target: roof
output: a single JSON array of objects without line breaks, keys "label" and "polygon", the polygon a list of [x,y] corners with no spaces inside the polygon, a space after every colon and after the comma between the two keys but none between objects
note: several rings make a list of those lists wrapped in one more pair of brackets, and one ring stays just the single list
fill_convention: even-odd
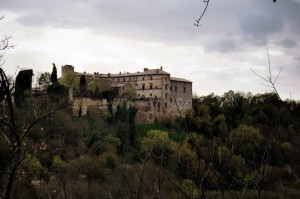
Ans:
[{"label": "roof", "polygon": [[150,70],[149,70],[141,72],[132,73],[126,72],[128,73],[110,74],[100,74],[100,77],[123,77],[134,76],[151,75],[161,74],[170,75],[170,74],[162,70],[158,69],[152,69]]},{"label": "roof", "polygon": [[192,82],[183,78],[171,77],[170,80],[172,81],[176,81],[185,82],[192,83]]},{"label": "roof", "polygon": [[135,76],[152,75],[158,75],[156,74],[162,75],[160,74],[167,75],[171,75],[168,72],[164,71],[161,69],[151,69],[145,68],[143,72],[129,73],[130,72],[115,74],[109,74],[111,73],[105,74],[101,74],[97,73],[93,74],[89,73],[80,73],[76,72],[77,75],[79,76],[84,75],[88,77],[98,76],[106,78],[107,77],[126,77]]}]

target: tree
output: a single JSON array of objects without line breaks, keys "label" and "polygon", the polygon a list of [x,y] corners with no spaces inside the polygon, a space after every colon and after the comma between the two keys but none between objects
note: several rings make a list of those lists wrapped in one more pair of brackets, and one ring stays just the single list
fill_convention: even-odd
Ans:
[{"label": "tree", "polygon": [[142,149],[141,149],[144,153],[148,154],[151,152],[154,159],[159,165],[163,165],[169,158],[172,153],[175,152],[178,146],[177,146],[176,142],[172,141],[169,137],[169,136],[168,132],[163,131],[159,130],[150,130],[147,134],[147,136],[142,139],[142,144],[141,142]]},{"label": "tree", "polygon": [[69,72],[65,74],[62,78],[61,83],[65,86],[71,88],[75,88],[77,91],[79,87],[79,82],[77,76],[75,72]]},{"label": "tree", "polygon": [[[2,136],[5,138],[6,145],[8,145],[10,157],[7,161],[6,172],[1,171],[7,176],[3,178],[5,184],[3,185],[4,189],[2,197],[6,199],[10,198],[11,191],[16,174],[19,168],[22,163],[24,156],[24,151],[23,144],[24,140],[32,130],[35,125],[40,122],[44,120],[51,115],[57,111],[70,105],[69,104],[65,104],[58,106],[39,116],[35,113],[35,117],[31,116],[30,120],[25,120],[21,122],[18,119],[16,112],[17,109],[13,105],[12,96],[9,87],[9,82],[6,75],[0,67],[0,78],[1,86],[3,89],[4,100],[3,107],[1,107],[1,111],[3,111],[0,116],[0,120]],[[31,111],[36,111],[35,109]]]},{"label": "tree", "polygon": [[282,66],[280,69],[278,73],[275,78],[275,80],[272,75],[272,74],[270,58],[269,52],[267,48],[266,48],[268,60],[268,72],[269,72],[267,76],[265,77],[262,76],[257,73],[252,69],[251,70],[253,73],[265,82],[268,84],[261,84],[269,89],[267,90],[270,91],[275,92],[275,93],[281,102],[281,100],[280,96],[277,90],[275,85],[278,79],[282,69]]},{"label": "tree", "polygon": [[262,136],[259,129],[249,126],[242,124],[244,125],[241,125],[232,132],[230,137],[231,141],[237,143],[241,143],[241,147],[240,145],[239,150],[243,154],[245,158],[250,158],[255,154],[256,150],[257,149],[258,149],[262,141]]},{"label": "tree", "polygon": [[30,68],[30,70],[23,70],[19,72],[16,78],[15,99],[16,98],[17,105],[20,106],[22,101],[24,100],[25,95],[26,91],[31,91],[31,87],[32,81],[33,72]]},{"label": "tree", "polygon": [[54,63],[53,64],[53,68],[50,79],[52,83],[56,83],[57,81],[57,69]]},{"label": "tree", "polygon": [[38,85],[42,87],[42,88],[46,88],[50,85],[51,81],[51,74],[48,72],[47,72],[40,74],[40,76],[38,78]]},{"label": "tree", "polygon": [[[7,146],[7,157],[6,161],[1,159],[1,164],[2,161],[6,164],[1,166],[6,169],[0,171],[1,185],[1,197],[5,199],[9,199],[10,198],[14,181],[19,168],[25,158],[24,155],[24,140],[32,130],[35,125],[44,120],[51,115],[57,111],[70,105],[68,104],[64,104],[52,109],[45,113],[41,115],[37,115],[35,111],[35,116],[31,115],[31,121],[24,120],[22,121],[18,121],[19,114],[16,114],[17,107],[13,105],[12,95],[10,87],[10,82],[2,68],[0,67],[0,111],[1,111],[0,116],[1,146],[3,147]],[[17,85],[16,91],[21,93],[25,90],[31,87],[32,70],[28,70],[24,72],[20,71],[19,76],[17,81],[18,87]],[[6,37],[0,41],[0,51],[2,51],[13,47],[9,42],[10,37]],[[3,53],[0,56],[0,62],[3,57]],[[4,18],[0,17],[0,20]],[[24,83],[22,79],[25,79]]]},{"label": "tree", "polygon": [[[10,44],[10,40],[12,36],[6,36],[0,40],[0,65],[1,67],[4,63],[3,61],[2,63],[3,56],[4,58],[4,53],[1,53],[4,51],[8,49],[14,48],[14,45],[12,44]],[[0,16],[0,22],[3,18],[4,20],[4,16]]]}]

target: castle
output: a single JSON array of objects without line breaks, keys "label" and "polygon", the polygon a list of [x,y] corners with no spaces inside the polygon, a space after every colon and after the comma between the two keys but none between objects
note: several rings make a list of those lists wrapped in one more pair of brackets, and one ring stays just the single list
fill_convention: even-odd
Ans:
[{"label": "castle", "polygon": [[188,80],[181,78],[171,77],[171,74],[163,70],[163,66],[157,69],[152,69],[144,68],[142,72],[138,72],[132,73],[126,72],[115,74],[108,73],[106,74],[100,74],[97,72],[90,74],[85,72],[81,73],[75,71],[74,66],[66,65],[61,67],[62,73],[62,78],[66,74],[70,72],[75,72],[79,80],[83,76],[85,77],[88,83],[94,78],[99,78],[109,83],[111,87],[117,88],[120,96],[124,93],[129,89],[135,89],[135,97],[139,102],[139,104],[148,104],[149,107],[153,106],[153,102],[155,102],[156,109],[159,111],[175,109],[175,112],[179,110],[182,112],[187,109],[192,108],[192,82]]}]

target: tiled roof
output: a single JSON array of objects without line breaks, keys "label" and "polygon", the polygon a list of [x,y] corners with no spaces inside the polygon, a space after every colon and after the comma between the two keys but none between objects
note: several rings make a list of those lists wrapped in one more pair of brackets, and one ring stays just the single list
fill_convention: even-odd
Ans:
[{"label": "tiled roof", "polygon": [[183,78],[171,77],[170,80],[173,81],[187,82],[192,83],[192,82]]}]

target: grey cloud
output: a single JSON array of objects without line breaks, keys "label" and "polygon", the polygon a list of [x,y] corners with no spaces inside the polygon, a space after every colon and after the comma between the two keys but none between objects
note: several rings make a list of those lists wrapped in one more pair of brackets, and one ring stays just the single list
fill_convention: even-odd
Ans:
[{"label": "grey cloud", "polygon": [[222,53],[228,53],[233,52],[239,49],[235,43],[235,42],[229,39],[223,39],[225,40],[220,40],[220,41],[213,45],[208,46],[206,49],[206,50],[211,51],[216,51]]},{"label": "grey cloud", "polygon": [[283,9],[281,10],[286,10],[288,12],[283,12],[281,11],[282,15],[287,19],[285,20],[289,23],[289,27],[292,31],[296,31],[298,33],[300,33],[300,25],[299,21],[300,17],[300,2],[298,1],[287,1],[286,3],[282,3],[282,5]]},{"label": "grey cloud", "polygon": [[169,42],[191,41],[200,35],[193,26],[193,21],[198,15],[201,9],[197,6],[202,4],[188,3],[182,0],[164,1],[134,0],[112,1],[113,0],[89,1],[73,1],[69,0],[63,1],[58,0],[43,2],[35,0],[29,0],[29,6],[21,2],[19,6],[16,0],[10,0],[15,3],[5,3],[4,7],[9,10],[13,10],[19,13],[18,23],[24,26],[35,26],[40,27],[45,26],[76,29],[77,28],[86,28],[95,32],[106,33],[117,36],[125,36],[132,37],[136,39],[151,39]]},{"label": "grey cloud", "polygon": [[269,35],[275,33],[282,31],[284,27],[284,23],[282,18],[278,15],[271,15],[271,13],[266,12],[264,13],[249,13],[241,18],[240,23],[241,28],[242,32],[254,41],[255,43],[260,44],[265,44]]},{"label": "grey cloud", "polygon": [[279,45],[284,47],[287,48],[293,48],[297,46],[298,44],[296,41],[288,38],[286,39],[285,39],[281,41],[278,43]]}]

